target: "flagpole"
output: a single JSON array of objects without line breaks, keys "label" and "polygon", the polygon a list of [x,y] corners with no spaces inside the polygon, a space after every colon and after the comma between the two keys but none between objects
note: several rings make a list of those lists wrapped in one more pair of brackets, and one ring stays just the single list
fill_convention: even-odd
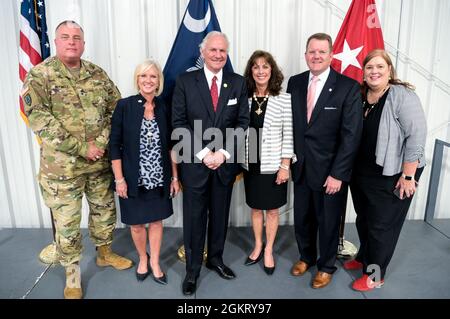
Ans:
[{"label": "flagpole", "polygon": [[[331,66],[340,73],[345,75],[361,83],[363,77],[362,60],[371,50],[378,48],[384,48],[384,42],[381,31],[381,27],[377,13],[375,0],[352,0],[352,1],[333,45],[333,60]],[[350,258],[356,255],[357,251],[356,246],[348,241],[344,240],[344,236],[346,213],[348,194],[348,187],[345,188],[345,202],[341,214],[341,218],[339,232],[339,240],[337,256],[341,258]],[[350,61],[350,52],[354,52],[352,56],[356,61]],[[363,52],[359,59],[356,57]]]},{"label": "flagpole", "polygon": [[343,205],[343,209],[341,213],[341,218],[339,230],[339,241],[337,255],[338,258],[343,258],[348,259],[353,257],[356,255],[358,250],[354,244],[344,239],[345,222],[346,216],[346,211],[348,195],[348,186],[344,189],[345,204]]}]

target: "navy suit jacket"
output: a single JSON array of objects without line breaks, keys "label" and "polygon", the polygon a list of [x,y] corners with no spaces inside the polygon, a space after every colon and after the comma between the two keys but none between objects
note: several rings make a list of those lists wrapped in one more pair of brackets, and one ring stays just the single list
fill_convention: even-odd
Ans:
[{"label": "navy suit jacket", "polygon": [[[112,117],[111,128],[111,132],[109,144],[110,160],[122,159],[122,170],[127,183],[129,196],[137,196],[138,190],[139,167],[140,153],[140,134],[141,126],[144,115],[144,106],[146,99],[140,94],[119,100]],[[171,169],[170,148],[170,137],[171,129],[169,112],[162,98],[156,97],[154,110],[155,116],[160,132],[163,169],[163,179],[165,196],[169,197],[172,173]]]},{"label": "navy suit jacket", "polygon": [[[218,104],[216,112],[214,112],[211,96],[204,70],[200,70],[184,73],[177,78],[172,101],[172,125],[174,130],[183,128],[189,135],[190,147],[183,147],[183,155],[189,158],[190,163],[180,162],[180,175],[183,185],[194,187],[204,186],[211,171],[194,155],[207,146],[214,152],[222,148],[231,154],[231,158],[221,165],[218,170],[219,178],[224,185],[230,184],[241,169],[238,163],[238,149],[243,151],[245,134],[240,138],[226,135],[226,128],[241,128],[245,132],[249,123],[249,113],[246,84],[242,76],[234,73],[223,71],[223,75]],[[223,138],[219,140],[215,137],[207,138],[203,135],[208,128],[217,128],[222,134]],[[194,121],[202,128],[194,131]],[[209,144],[215,140],[216,143]],[[234,145],[228,148],[227,145]]]},{"label": "navy suit jacket", "polygon": [[299,160],[292,165],[292,174],[294,182],[305,181],[313,190],[322,190],[326,179],[330,175],[335,178],[346,182],[350,180],[353,163],[360,142],[362,131],[362,104],[359,84],[354,80],[331,69],[311,116],[310,122],[307,124],[306,111],[307,92],[309,77],[309,71],[294,76],[289,79],[287,92],[291,93],[294,135],[294,152]]}]

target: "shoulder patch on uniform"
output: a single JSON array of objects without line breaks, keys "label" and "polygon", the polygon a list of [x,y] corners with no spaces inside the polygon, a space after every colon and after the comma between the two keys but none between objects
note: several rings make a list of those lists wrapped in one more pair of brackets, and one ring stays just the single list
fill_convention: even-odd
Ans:
[{"label": "shoulder patch on uniform", "polygon": [[24,101],[26,105],[31,106],[32,104],[32,99],[30,93],[27,92],[24,96],[23,94],[23,101]]}]

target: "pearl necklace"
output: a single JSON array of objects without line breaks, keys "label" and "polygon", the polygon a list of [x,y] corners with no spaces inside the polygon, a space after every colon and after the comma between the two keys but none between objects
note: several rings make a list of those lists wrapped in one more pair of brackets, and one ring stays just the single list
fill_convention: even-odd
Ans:
[{"label": "pearl necklace", "polygon": [[261,106],[268,100],[269,94],[266,94],[262,102],[259,102],[257,99],[256,93],[254,93],[253,96],[253,100],[257,103],[258,109],[256,110],[255,111],[256,114],[259,115],[263,113]]}]

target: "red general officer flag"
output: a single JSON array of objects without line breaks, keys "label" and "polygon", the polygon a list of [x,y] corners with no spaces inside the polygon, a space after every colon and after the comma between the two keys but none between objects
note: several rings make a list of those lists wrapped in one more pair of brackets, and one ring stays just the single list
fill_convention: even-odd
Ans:
[{"label": "red general officer flag", "polygon": [[331,66],[338,72],[348,76],[361,83],[363,78],[362,61],[369,52],[375,49],[384,49],[384,44],[381,27],[376,8],[375,0],[353,0],[334,43],[333,48],[333,59]]}]

